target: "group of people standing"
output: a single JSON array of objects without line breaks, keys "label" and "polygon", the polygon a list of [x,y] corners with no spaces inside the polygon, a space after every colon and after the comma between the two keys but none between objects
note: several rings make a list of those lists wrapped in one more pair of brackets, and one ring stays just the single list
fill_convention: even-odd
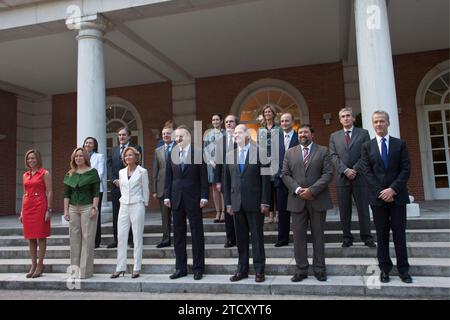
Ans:
[{"label": "group of people standing", "polygon": [[[313,246],[313,271],[317,280],[326,282],[325,245],[325,229],[326,211],[333,207],[328,189],[335,172],[338,201],[343,233],[342,248],[353,246],[353,237],[351,233],[352,197],[355,201],[358,213],[361,239],[368,248],[376,248],[382,282],[387,282],[393,265],[389,255],[389,233],[392,228],[399,275],[403,282],[411,283],[406,247],[406,205],[409,201],[406,184],[410,174],[409,156],[405,142],[388,134],[389,116],[385,111],[376,111],[372,116],[372,122],[377,138],[370,140],[368,130],[354,127],[355,118],[350,107],[339,110],[339,118],[343,128],[330,136],[329,148],[314,143],[314,128],[306,123],[301,125],[296,133],[293,128],[294,119],[291,113],[282,113],[279,125],[275,121],[276,111],[268,104],[262,111],[262,119],[257,141],[252,141],[247,125],[239,124],[237,116],[229,115],[224,119],[218,113],[212,116],[212,129],[205,135],[203,148],[198,149],[192,144],[189,128],[183,125],[175,129],[173,123],[165,125],[162,131],[162,140],[155,150],[152,175],[152,196],[159,201],[162,218],[162,238],[157,248],[170,247],[172,219],[175,256],[175,271],[169,278],[176,279],[187,275],[186,220],[189,220],[192,242],[194,280],[202,279],[205,268],[205,246],[202,210],[208,203],[210,185],[217,215],[213,222],[226,222],[226,247],[237,246],[239,256],[237,268],[230,281],[238,281],[249,276],[249,244],[251,246],[256,283],[265,281],[264,218],[270,211],[269,220],[278,219],[278,237],[274,247],[288,246],[291,218],[294,243],[294,253],[297,269],[291,280],[296,283],[308,277],[309,265],[307,254],[307,229],[310,224]],[[114,241],[107,248],[117,247],[117,267],[111,278],[126,274],[127,241],[134,249],[134,264],[132,278],[139,277],[141,268],[145,209],[150,199],[148,171],[140,165],[142,156],[142,147],[131,144],[131,134],[127,127],[118,131],[119,146],[112,149],[107,162],[112,184],[113,222]],[[83,146],[75,149],[71,156],[70,169],[64,178],[64,216],[70,226],[71,264],[77,268],[79,278],[92,277],[94,249],[100,245],[100,213],[105,167],[104,157],[97,152],[98,144],[95,138],[87,137]],[[42,273],[46,239],[50,234],[52,191],[50,174],[43,168],[38,150],[29,150],[25,156],[25,163],[29,170],[24,174],[24,198],[21,216],[25,238],[30,240],[31,269],[26,277],[39,277]],[[369,203],[373,213],[378,245],[374,241],[370,231]],[[278,166],[268,174],[267,168],[276,150],[278,154]],[[36,255],[39,243],[39,261]]]}]

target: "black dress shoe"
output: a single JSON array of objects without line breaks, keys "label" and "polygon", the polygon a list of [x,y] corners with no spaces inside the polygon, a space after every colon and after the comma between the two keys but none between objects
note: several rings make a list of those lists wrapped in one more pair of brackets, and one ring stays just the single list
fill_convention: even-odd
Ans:
[{"label": "black dress shoe", "polygon": [[382,271],[381,272],[380,277],[380,281],[383,283],[388,283],[390,281],[389,274],[389,273]]},{"label": "black dress shoe", "polygon": [[259,282],[257,283],[263,282],[265,281],[265,277],[264,273],[256,273],[255,278],[255,282]]},{"label": "black dress shoe", "polygon": [[342,247],[345,248],[349,247],[353,245],[353,242],[350,240],[345,239],[342,244]]},{"label": "black dress shoe", "polygon": [[327,279],[326,273],[324,272],[317,272],[314,274],[317,280],[320,281],[326,281]]},{"label": "black dress shoe", "polygon": [[95,249],[100,247],[100,244],[95,244]]},{"label": "black dress shoe", "polygon": [[187,272],[182,272],[177,270],[176,272],[171,275],[170,274],[170,279],[175,279],[187,276]]},{"label": "black dress shoe", "polygon": [[230,277],[230,281],[233,282],[239,281],[245,278],[248,278],[248,274],[240,273],[238,272],[236,273],[232,276]]},{"label": "black dress shoe", "polygon": [[303,273],[295,273],[293,277],[291,279],[292,282],[299,282],[307,278],[308,277],[307,274]]},{"label": "black dress shoe", "polygon": [[203,276],[202,272],[195,272],[193,277],[195,281],[196,280],[201,280]]},{"label": "black dress shoe", "polygon": [[133,243],[129,243],[129,247],[132,248],[134,248],[134,244]]},{"label": "black dress shoe", "polygon": [[276,247],[280,247],[289,245],[288,244],[288,242],[284,241],[277,241],[274,245]]},{"label": "black dress shoe", "polygon": [[236,243],[230,242],[232,241],[227,241],[224,246],[224,248],[228,248],[236,246]]},{"label": "black dress shoe", "polygon": [[409,284],[413,282],[411,277],[408,272],[404,273],[400,273],[399,276],[404,283],[408,283]]},{"label": "black dress shoe", "polygon": [[376,245],[373,239],[370,239],[365,241],[365,245],[370,248],[376,248]]},{"label": "black dress shoe", "polygon": [[169,242],[160,242],[156,247],[159,248],[168,247],[172,244]]},{"label": "black dress shoe", "polygon": [[117,248],[117,244],[118,243],[115,242],[111,243],[108,245],[107,244],[107,248]]}]

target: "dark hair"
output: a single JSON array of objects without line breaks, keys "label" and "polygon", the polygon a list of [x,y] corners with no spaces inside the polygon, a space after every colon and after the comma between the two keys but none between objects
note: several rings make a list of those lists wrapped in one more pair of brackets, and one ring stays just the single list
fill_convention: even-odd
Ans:
[{"label": "dark hair", "polygon": [[122,127],[116,132],[120,132],[121,130],[125,130],[127,134],[127,136],[131,136],[131,132],[129,128],[127,127]]},{"label": "dark hair", "polygon": [[91,139],[93,141],[94,145],[93,151],[97,153],[98,151],[98,140],[97,142],[96,138],[92,137],[88,137],[84,139],[83,146],[84,148],[84,144],[85,144],[87,140]]},{"label": "dark hair", "polygon": [[221,114],[215,113],[217,114],[213,114],[211,117],[211,118],[215,116],[218,116],[220,120],[223,120],[223,118]]},{"label": "dark hair", "polygon": [[308,128],[312,134],[313,132],[314,134],[314,127],[313,129],[312,125],[308,124],[304,124],[300,125],[299,129],[306,128]]},{"label": "dark hair", "polygon": [[234,118],[236,125],[240,124],[239,123],[239,118],[236,116],[232,114],[230,114],[226,116],[225,119],[226,121],[226,117],[227,118],[231,116]]}]

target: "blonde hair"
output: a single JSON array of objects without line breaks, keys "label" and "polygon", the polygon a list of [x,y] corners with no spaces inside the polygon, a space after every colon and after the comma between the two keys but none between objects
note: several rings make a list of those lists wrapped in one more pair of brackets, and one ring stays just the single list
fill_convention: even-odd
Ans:
[{"label": "blonde hair", "polygon": [[141,156],[140,152],[135,148],[130,146],[126,148],[125,149],[123,152],[123,158],[122,160],[125,166],[129,166],[128,165],[125,161],[125,156],[127,152],[131,150],[137,158],[136,163],[138,165],[140,164]]},{"label": "blonde hair", "polygon": [[82,151],[83,157],[85,161],[85,164],[89,167],[91,166],[90,161],[89,155],[83,147],[78,147],[76,148],[75,148],[71,155],[70,166],[69,175],[72,175],[77,169],[78,168],[75,162],[75,158],[76,154],[78,151]]},{"label": "blonde hair", "polygon": [[39,151],[35,149],[30,149],[25,153],[24,160],[25,166],[29,169],[31,169],[28,164],[27,161],[27,159],[30,154],[34,154],[37,161],[37,167],[40,168],[42,167],[42,159],[41,155]]}]

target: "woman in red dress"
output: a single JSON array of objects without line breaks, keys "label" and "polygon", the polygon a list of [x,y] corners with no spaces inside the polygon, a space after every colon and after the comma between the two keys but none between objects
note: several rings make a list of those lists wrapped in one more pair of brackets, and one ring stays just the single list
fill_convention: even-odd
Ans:
[{"label": "woman in red dress", "polygon": [[[32,264],[29,273],[25,276],[28,278],[36,278],[41,276],[43,269],[43,263],[46,251],[46,238],[50,236],[50,229],[52,194],[51,176],[49,172],[42,167],[42,162],[40,152],[34,149],[31,149],[25,153],[25,164],[29,170],[23,174],[23,180],[24,192],[22,204],[22,211],[20,216],[20,220],[23,225],[24,231],[24,238],[29,240],[29,249],[32,260]],[[38,259],[37,246],[39,245],[39,262]]]}]

